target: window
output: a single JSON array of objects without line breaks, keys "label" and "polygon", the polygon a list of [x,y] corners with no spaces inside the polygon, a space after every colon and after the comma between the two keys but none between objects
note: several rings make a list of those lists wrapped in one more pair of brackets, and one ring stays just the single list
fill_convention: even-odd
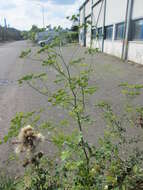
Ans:
[{"label": "window", "polygon": [[96,28],[92,29],[92,38],[94,39],[98,38],[96,39],[102,39],[102,35],[103,37],[102,32],[102,26],[101,28],[95,29]]},{"label": "window", "polygon": [[109,26],[106,26],[105,29],[105,39],[112,40],[113,30],[113,25]]},{"label": "window", "polygon": [[119,23],[121,24],[117,24],[116,27],[116,34],[115,39],[118,40],[122,40],[124,38],[125,24],[126,23]]},{"label": "window", "polygon": [[96,29],[94,29],[96,28],[92,29],[92,38],[95,39],[96,37]]},{"label": "window", "polygon": [[132,40],[143,40],[143,19],[138,19],[140,20],[136,20],[132,22]]},{"label": "window", "polygon": [[98,28],[98,35],[99,39],[102,39],[103,35],[102,32],[102,28]]}]

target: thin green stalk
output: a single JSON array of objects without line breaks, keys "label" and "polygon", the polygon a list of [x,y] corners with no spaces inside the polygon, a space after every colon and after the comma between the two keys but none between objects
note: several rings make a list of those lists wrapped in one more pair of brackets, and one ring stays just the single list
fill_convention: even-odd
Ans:
[{"label": "thin green stalk", "polygon": [[[65,67],[67,71],[68,76],[68,80],[71,92],[72,92],[74,100],[74,109],[78,108],[77,107],[77,98],[76,94],[73,89],[72,86],[71,80],[71,76],[70,73],[69,68],[66,63],[63,57],[62,52],[60,46],[59,48],[61,56],[61,58]],[[86,149],[84,145],[85,144],[84,139],[82,136],[81,141],[83,150],[86,158],[87,163],[87,167],[89,164],[89,160],[88,155],[86,151]],[[78,112],[76,112],[78,126],[81,133],[83,134],[82,126],[80,117]]]},{"label": "thin green stalk", "polygon": [[[69,74],[69,79],[70,89],[72,92],[74,99],[74,109],[78,108],[77,107],[77,97],[74,91],[71,86],[71,81],[70,76]],[[89,160],[88,155],[86,151],[86,149],[84,145],[85,143],[84,144],[84,139],[82,136],[81,141],[83,150],[87,161],[87,166],[89,164]],[[76,112],[78,126],[81,133],[83,133],[81,121],[80,116],[78,112]]]},{"label": "thin green stalk", "polygon": [[37,88],[33,86],[30,82],[27,82],[28,85],[33,89],[39,93],[45,96],[49,96],[48,95],[47,93],[44,93]]},{"label": "thin green stalk", "polygon": [[84,88],[82,86],[81,88],[82,100],[83,110],[85,110],[85,97]]}]

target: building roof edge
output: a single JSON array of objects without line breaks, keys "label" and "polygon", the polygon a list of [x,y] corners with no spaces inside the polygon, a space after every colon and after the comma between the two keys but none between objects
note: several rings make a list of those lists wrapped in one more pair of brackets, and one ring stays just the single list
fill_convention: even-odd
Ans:
[{"label": "building roof edge", "polygon": [[85,0],[83,4],[80,6],[79,10],[81,10],[86,4],[89,0]]}]

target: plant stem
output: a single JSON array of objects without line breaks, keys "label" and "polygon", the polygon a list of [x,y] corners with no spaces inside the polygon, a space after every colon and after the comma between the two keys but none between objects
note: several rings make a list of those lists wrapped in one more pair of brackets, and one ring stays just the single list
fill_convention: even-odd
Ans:
[{"label": "plant stem", "polygon": [[[89,160],[88,155],[86,151],[86,149],[84,145],[85,144],[83,136],[81,138],[82,147],[86,158],[87,163],[87,167],[89,164]],[[77,115],[77,119],[80,132],[83,133],[82,128],[80,117],[78,112],[75,114]]]},{"label": "plant stem", "polygon": [[27,82],[28,85],[33,89],[39,93],[45,96],[49,96],[48,95],[47,93],[44,93],[37,88],[33,86],[30,82]]},{"label": "plant stem", "polygon": [[[78,108],[77,107],[77,96],[75,92],[74,91],[73,86],[72,88],[71,75],[69,69],[69,68],[66,63],[64,59],[62,54],[61,47],[59,47],[60,52],[60,56],[67,71],[68,77],[68,81],[70,88],[71,91],[74,99],[74,109]],[[83,136],[82,136],[81,140],[82,146],[82,148],[84,152],[87,163],[87,168],[89,164],[89,159],[88,154],[85,147],[85,144]],[[79,112],[76,111],[77,122],[78,124],[79,131],[83,134],[82,126],[81,121],[80,115]],[[85,108],[84,100],[83,98],[83,104]],[[84,99],[84,95],[83,93],[83,97]]]},{"label": "plant stem", "polygon": [[82,100],[83,108],[84,111],[85,109],[85,96],[84,89],[85,88],[81,87]]}]

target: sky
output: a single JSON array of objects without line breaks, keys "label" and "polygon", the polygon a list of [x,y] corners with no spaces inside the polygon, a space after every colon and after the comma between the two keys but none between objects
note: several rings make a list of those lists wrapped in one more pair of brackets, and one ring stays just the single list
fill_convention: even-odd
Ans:
[{"label": "sky", "polygon": [[84,1],[85,0],[0,0],[0,25],[4,26],[4,19],[5,17],[8,25],[9,23],[10,27],[14,27],[21,30],[27,30],[31,28],[32,24],[34,24],[38,26],[38,27],[42,27],[43,26],[42,7],[44,7],[44,11],[45,25],[47,25],[51,24],[52,26],[56,26],[60,25],[65,28],[70,27],[71,23],[66,19],[66,17],[78,12],[78,10],[80,6]]}]

